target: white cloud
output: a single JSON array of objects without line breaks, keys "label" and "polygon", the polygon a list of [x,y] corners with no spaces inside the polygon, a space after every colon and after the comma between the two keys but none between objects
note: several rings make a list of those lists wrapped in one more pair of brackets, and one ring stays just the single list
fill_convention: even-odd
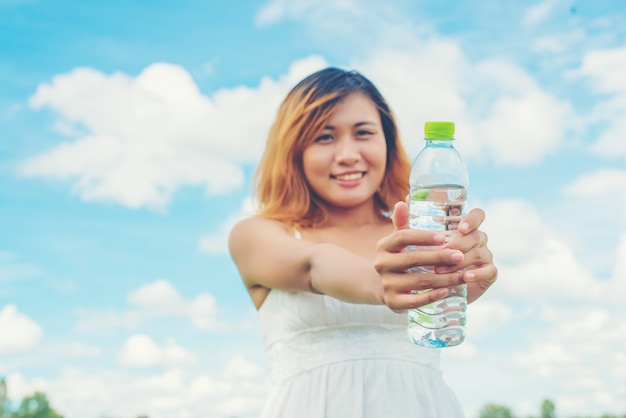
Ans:
[{"label": "white cloud", "polygon": [[16,280],[27,278],[39,277],[43,274],[38,267],[24,263],[20,260],[18,255],[12,252],[0,250],[0,282]]},{"label": "white cloud", "polygon": [[[391,49],[379,50],[362,62],[356,62],[352,65],[374,82],[385,96],[396,115],[406,148],[416,151],[422,147],[423,121],[428,120],[450,120],[458,121],[469,112],[458,87],[461,83],[462,73],[468,69],[468,65],[458,45],[454,42],[436,38],[426,42],[417,42],[408,50]],[[419,96],[425,100],[416,100]]]},{"label": "white cloud", "polygon": [[[502,387],[494,395],[504,400],[507,392],[518,390],[525,395],[516,397],[512,406],[517,413],[528,414],[535,410],[541,399],[550,398],[557,402],[561,414],[568,415],[590,413],[599,410],[620,411],[626,390],[624,375],[626,358],[618,347],[626,347],[626,327],[613,319],[625,316],[623,297],[626,287],[626,231],[622,232],[615,254],[612,277],[597,278],[575,257],[572,240],[555,226],[540,209],[523,200],[497,200],[486,206],[488,216],[484,226],[489,235],[489,244],[499,268],[499,279],[486,295],[468,308],[468,340],[476,344],[482,343],[470,359],[481,364],[480,369],[486,376],[511,375],[515,379],[501,379]],[[600,175],[596,173],[575,180],[565,189],[572,201],[589,200],[607,200],[606,193],[620,193],[611,186],[622,182],[614,175]],[[466,375],[476,367],[461,365],[458,360],[455,367],[463,367],[457,374]],[[587,180],[596,187],[586,187]],[[494,344],[498,353],[489,347]]]},{"label": "white cloud", "polygon": [[[560,146],[567,130],[579,125],[568,102],[542,88],[529,72],[509,60],[493,56],[474,62],[465,54],[459,41],[439,37],[427,24],[421,27],[412,22],[407,22],[401,10],[379,4],[361,4],[360,11],[354,10],[352,2],[316,3],[292,2],[274,0],[267,3],[260,15],[267,11],[275,20],[286,18],[302,20],[317,30],[334,19],[343,20],[343,27],[350,26],[351,35],[366,27],[368,32],[364,38],[369,52],[366,57],[350,63],[352,67],[361,71],[379,86],[397,115],[405,143],[412,156],[420,149],[424,120],[453,120],[457,122],[458,148],[469,158],[491,158],[499,164],[529,165],[537,163]],[[528,10],[526,21],[535,25],[547,18],[559,2],[550,0]],[[352,23],[376,22],[354,29]],[[373,32],[377,33],[372,40],[366,37]],[[337,27],[329,32],[337,34]]]},{"label": "white cloud", "polygon": [[558,400],[560,413],[565,415],[578,414],[599,409],[613,411],[621,411],[626,390],[624,383],[626,360],[619,347],[626,347],[626,325],[617,322],[612,318],[621,317],[626,313],[623,308],[611,308],[587,305],[582,310],[580,306],[571,308],[546,308],[540,315],[546,326],[536,329],[532,334],[534,341],[527,352],[519,352],[513,358],[513,362],[519,369],[519,378],[530,380],[539,377],[563,386],[565,393],[583,392],[587,395],[572,403],[572,398],[566,396]]},{"label": "white cloud", "polygon": [[228,249],[227,244],[228,234],[231,229],[240,218],[229,218],[226,222],[222,224],[219,230],[216,234],[201,237],[198,243],[198,247],[200,252],[211,255],[214,254],[224,254],[228,253]]},{"label": "white cloud", "polygon": [[587,242],[593,242],[593,245],[584,247],[586,256],[593,255],[590,262],[608,265],[614,261],[620,264],[620,257],[616,249],[620,235],[626,234],[626,218],[619,216],[620,211],[626,204],[626,170],[605,168],[601,168],[592,172],[581,173],[562,189],[569,206],[562,209],[576,214],[576,219],[572,222],[581,226],[580,230],[587,230]]},{"label": "white cloud", "polygon": [[349,56],[360,50],[370,52],[377,49],[376,45],[386,49],[391,45],[396,48],[402,45],[409,45],[418,35],[429,35],[433,22],[427,18],[418,26],[409,20],[409,15],[406,5],[372,0],[320,0],[313,2],[309,0],[269,0],[258,12],[255,17],[255,23],[259,26],[266,26],[278,23],[284,20],[297,21],[310,37],[340,50],[344,43],[350,48],[344,56]]},{"label": "white cloud", "polygon": [[154,342],[150,336],[143,334],[136,334],[129,337],[124,344],[118,355],[118,361],[122,366],[147,368],[156,367],[166,367],[181,366],[195,363],[195,356],[179,345],[172,339],[168,339],[164,346],[160,346]]},{"label": "white cloud", "polygon": [[196,328],[204,330],[215,330],[221,328],[216,319],[217,309],[215,298],[207,293],[202,293],[190,300],[183,298],[176,289],[167,280],[158,280],[130,292],[127,299],[133,308],[119,311],[109,310],[95,310],[81,309],[77,311],[78,320],[75,326],[80,329],[118,328],[135,329],[145,323],[166,317],[174,317],[186,319],[192,323]]},{"label": "white cloud", "polygon": [[193,325],[202,330],[207,330],[224,329],[216,322],[216,313],[217,311],[216,302],[212,295],[205,293],[203,293],[194,298],[188,308],[188,315]]},{"label": "white cloud", "polygon": [[[626,157],[626,144],[621,139],[621,135],[626,131],[626,95],[625,95],[619,99],[625,101],[625,103],[620,104],[620,115],[617,115],[611,119],[611,121],[607,123],[607,126],[598,137],[597,141],[591,146],[591,151],[598,155],[608,158],[613,158]],[[606,112],[601,111],[601,113],[613,113],[612,111]]]},{"label": "white cloud", "polygon": [[617,248],[615,261],[612,278],[616,283],[621,283],[622,287],[625,291],[620,294],[626,294],[626,232],[621,235]]},{"label": "white cloud", "polygon": [[19,312],[15,305],[10,304],[0,308],[0,354],[6,354],[23,352],[35,346],[40,340],[43,334],[41,326],[27,316]]},{"label": "white cloud", "polygon": [[[85,132],[55,148],[22,162],[19,169],[23,175],[35,177],[52,177],[72,182],[74,192],[87,201],[111,201],[133,208],[147,207],[156,210],[163,210],[178,187],[203,186],[208,194],[225,194],[241,186],[244,180],[240,164],[256,162],[261,152],[269,126],[285,93],[303,77],[327,65],[324,59],[313,56],[293,63],[286,75],[275,80],[264,77],[256,88],[242,86],[218,91],[209,97],[202,94],[187,71],[178,66],[162,63],[152,64],[136,77],[120,73],[109,75],[87,68],[78,68],[69,73],[54,77],[51,83],[40,85],[30,103],[34,109],[49,108],[58,116],[57,126],[62,126],[65,133]],[[544,91],[525,70],[500,58],[473,63],[468,60],[457,42],[432,36],[423,41],[412,35],[407,37],[403,48],[378,47],[369,57],[353,64],[376,83],[388,98],[399,118],[401,131],[412,155],[419,149],[424,120],[444,119],[457,121],[458,147],[468,158],[491,158],[498,163],[522,165],[536,163],[559,146],[571,118],[571,109],[568,103]],[[203,251],[214,252],[219,250],[219,240],[209,237],[200,244]],[[239,122],[244,114],[247,123]],[[430,99],[415,100],[416,96]]]},{"label": "white cloud", "polygon": [[256,24],[260,26],[267,26],[278,22],[284,19],[290,19],[295,20],[308,19],[323,20],[323,19],[343,12],[353,16],[361,13],[362,8],[353,0],[323,0],[312,2],[305,0],[271,0],[261,8],[255,17]]},{"label": "white cloud", "polygon": [[[203,186],[207,194],[224,194],[242,186],[244,179],[240,164],[258,159],[274,114],[285,93],[303,76],[326,64],[320,57],[311,57],[294,63],[287,75],[276,80],[264,77],[256,88],[240,87],[219,90],[210,97],[203,95],[187,71],[180,66],[163,63],[151,64],[136,77],[121,73],[108,75],[89,68],[78,68],[66,74],[55,76],[50,83],[40,85],[29,103],[33,109],[49,108],[58,116],[57,126],[63,126],[63,133],[85,132],[81,135],[21,163],[19,167],[20,174],[31,177],[50,177],[73,182],[73,191],[86,201],[110,201],[132,208],[146,207],[162,211],[176,189],[182,186]],[[247,123],[240,123],[244,114]]]},{"label": "white cloud", "polygon": [[403,50],[379,50],[368,59],[354,65],[378,85],[397,115],[404,142],[410,154],[415,155],[422,146],[421,142],[424,122],[428,120],[451,120],[457,123],[457,147],[465,158],[483,160],[488,158],[499,164],[529,165],[537,163],[560,146],[565,132],[571,126],[572,111],[569,103],[543,90],[527,71],[503,59],[487,59],[473,64],[463,53],[459,44],[453,41],[432,37],[426,42],[416,40],[410,48]]},{"label": "white cloud", "polygon": [[499,98],[494,102],[491,115],[479,124],[478,131],[484,134],[487,143],[496,160],[503,164],[511,163],[518,165],[524,165],[541,161],[545,155],[557,148],[563,137],[563,129],[569,109],[568,105],[541,91],[535,90],[516,98],[507,97]]},{"label": "white cloud", "polygon": [[626,81],[623,76],[626,66],[626,46],[602,50],[590,50],[584,54],[579,74],[588,77],[593,89],[600,93],[626,93]]},{"label": "white cloud", "polygon": [[291,8],[292,11],[297,13],[299,9],[303,8],[301,2],[288,2],[272,1],[260,9],[255,18],[256,23],[261,26],[266,26],[277,22],[283,18],[288,14],[287,8],[291,5],[297,6]]},{"label": "white cloud", "polygon": [[[569,304],[563,299],[555,297],[547,300],[540,298],[524,303],[514,303],[513,321],[497,329],[499,311],[493,310],[491,318],[497,328],[496,332],[476,336],[469,326],[478,320],[474,314],[468,317],[468,341],[477,346],[468,348],[467,353],[454,349],[443,352],[443,366],[445,375],[461,398],[462,403],[476,411],[488,401],[508,405],[519,415],[526,416],[536,412],[542,400],[547,398],[555,401],[562,416],[591,415],[598,411],[621,411],[626,388],[624,381],[626,366],[626,357],[620,348],[626,346],[626,327],[614,319],[623,317],[626,312],[619,303],[607,303],[582,300]],[[490,391],[489,398],[481,397],[482,386],[468,387],[464,376],[477,375],[479,382],[489,382],[497,379],[499,384]],[[506,303],[509,299],[495,293],[489,293],[488,300],[479,300],[470,307],[475,310],[485,302],[496,300]],[[530,305],[536,308],[527,312]],[[490,308],[487,303],[485,314]],[[476,397],[483,399],[476,403]]]},{"label": "white cloud", "polygon": [[618,302],[620,285],[619,280],[605,281],[596,279],[591,272],[580,263],[571,246],[558,231],[543,221],[537,208],[522,200],[503,200],[493,202],[486,210],[489,215],[484,226],[489,235],[489,245],[495,256],[495,261],[499,268],[499,279],[491,291],[510,298],[523,299],[528,301],[565,300]]},{"label": "white cloud", "polygon": [[467,336],[468,335],[467,339],[461,344],[456,346],[446,348],[445,352],[442,353],[442,363],[445,363],[447,359],[466,361],[475,359],[478,353],[476,345],[472,343],[468,340],[471,335],[468,330]]},{"label": "white cloud", "polygon": [[492,299],[486,296],[478,303],[471,304],[468,308],[467,317],[467,335],[472,338],[480,338],[486,335],[498,333],[509,323],[513,317],[513,309],[505,303],[501,301]]},{"label": "white cloud", "polygon": [[[235,354],[224,363],[222,375],[214,376],[202,370],[202,365],[194,365],[194,374],[178,367],[160,371],[144,370],[140,373],[132,373],[128,370],[90,372],[75,368],[64,368],[57,377],[47,379],[27,376],[22,373],[8,373],[7,380],[10,399],[18,400],[39,390],[47,394],[53,407],[66,418],[78,418],[108,416],[132,416],[147,415],[153,418],[191,418],[204,417],[225,418],[235,416],[253,416],[257,414],[265,400],[269,387],[265,370],[255,363]],[[162,354],[165,346],[157,349]]]},{"label": "white cloud", "polygon": [[264,369],[257,364],[241,356],[234,356],[225,367],[222,373],[224,379],[236,381],[240,379],[243,380],[263,377]]},{"label": "white cloud", "polygon": [[585,31],[579,29],[564,33],[551,33],[536,38],[531,41],[531,50],[535,53],[543,53],[550,54],[550,58],[554,59],[555,58],[563,59],[565,52],[576,46],[578,46],[585,41],[586,37]]},{"label": "white cloud", "polygon": [[248,198],[243,201],[241,211],[238,213],[230,217],[219,226],[219,230],[215,233],[203,236],[199,239],[198,246],[200,252],[211,255],[228,254],[228,237],[231,230],[237,222],[244,218],[251,216],[255,213],[255,204],[252,198]]},{"label": "white cloud", "polygon": [[532,29],[539,25],[543,22],[547,20],[550,16],[555,7],[558,3],[558,0],[545,0],[527,9],[522,19],[522,26],[527,29]]},{"label": "white cloud", "polygon": [[184,307],[185,301],[175,288],[167,280],[159,280],[150,283],[130,292],[128,296],[128,300],[132,304],[147,310],[156,310],[163,313],[170,313],[178,311]]},{"label": "white cloud", "polygon": [[593,90],[605,96],[596,106],[592,113],[592,119],[596,124],[594,129],[598,132],[597,138],[591,149],[594,153],[607,158],[613,158],[626,157],[626,142],[622,140],[623,134],[626,130],[626,79],[623,75],[626,71],[626,46],[609,49],[588,51],[583,57],[581,66],[576,74],[588,80]]},{"label": "white cloud", "polygon": [[540,377],[553,376],[557,369],[562,369],[574,366],[582,360],[578,355],[573,354],[571,350],[561,344],[550,343],[543,341],[540,343],[533,344],[529,353],[520,354],[514,359],[517,365],[524,369],[531,370],[531,373]]},{"label": "white cloud", "polygon": [[450,359],[471,360],[476,360],[479,355],[479,350],[478,346],[486,337],[500,334],[506,331],[506,327],[510,324],[514,314],[513,309],[503,301],[497,300],[488,293],[467,307],[466,339],[462,344],[445,350],[444,364],[448,356]]},{"label": "white cloud", "polygon": [[565,187],[564,192],[568,195],[577,198],[594,198],[601,199],[609,205],[613,204],[616,209],[626,204],[626,170],[604,168],[592,173],[582,174],[571,183]]},{"label": "white cloud", "polygon": [[71,344],[69,351],[72,356],[79,357],[100,357],[102,354],[102,350],[100,347],[79,342],[76,342]]},{"label": "white cloud", "polygon": [[30,395],[36,391],[47,392],[50,387],[48,382],[46,379],[39,377],[35,377],[31,379],[27,379],[23,374],[16,372],[12,372],[5,377],[7,385],[7,398],[17,400]]}]

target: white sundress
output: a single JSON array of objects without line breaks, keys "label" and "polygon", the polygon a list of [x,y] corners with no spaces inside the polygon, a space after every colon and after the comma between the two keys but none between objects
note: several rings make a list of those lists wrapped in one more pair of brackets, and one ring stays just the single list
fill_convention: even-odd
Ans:
[{"label": "white sundress", "polygon": [[272,388],[262,413],[261,418],[440,418],[455,418],[465,416],[455,395],[442,379],[440,367],[440,350],[416,346],[409,341],[406,331],[406,315],[396,313],[384,306],[364,305],[347,303],[328,296],[305,292],[290,292],[273,289],[257,312],[268,356]]}]

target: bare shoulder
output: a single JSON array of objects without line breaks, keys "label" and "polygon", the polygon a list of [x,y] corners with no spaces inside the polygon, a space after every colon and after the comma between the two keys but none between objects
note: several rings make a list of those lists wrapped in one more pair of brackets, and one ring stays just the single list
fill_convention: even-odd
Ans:
[{"label": "bare shoulder", "polygon": [[268,239],[276,235],[283,236],[288,234],[288,230],[286,226],[280,222],[254,216],[238,221],[232,228],[229,235],[229,247],[232,253],[238,246],[253,242],[258,245],[258,240]]},{"label": "bare shoulder", "polygon": [[254,263],[260,263],[266,258],[274,253],[281,247],[288,246],[293,236],[288,230],[287,226],[281,222],[255,216],[248,218],[242,219],[234,225],[230,232],[228,245],[231,256],[236,265],[237,265],[244,280],[248,279],[252,269],[259,268]]},{"label": "bare shoulder", "polygon": [[240,220],[232,229],[229,238],[229,248],[231,256],[257,308],[262,304],[270,289],[280,289],[293,291],[304,290],[310,290],[309,269],[311,251],[314,244],[296,238],[288,226],[280,222],[257,217]]}]

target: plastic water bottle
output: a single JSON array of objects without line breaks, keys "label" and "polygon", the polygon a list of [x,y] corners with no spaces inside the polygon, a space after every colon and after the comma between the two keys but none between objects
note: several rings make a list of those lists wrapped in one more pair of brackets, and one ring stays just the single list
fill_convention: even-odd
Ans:
[{"label": "plastic water bottle", "polygon": [[[454,138],[455,126],[453,122],[425,122],[425,146],[416,157],[413,163],[410,176],[409,226],[413,229],[440,231],[446,235],[446,243],[456,235],[459,222],[466,212],[465,206],[469,182],[467,168],[460,155],[454,147]],[[454,346],[463,342],[465,335],[467,297],[467,284],[449,287],[448,296],[431,304],[407,311],[408,333],[412,342],[422,346],[436,348]],[[433,272],[433,267],[412,268],[413,272]],[[418,247],[414,249],[436,249],[439,247]]]}]

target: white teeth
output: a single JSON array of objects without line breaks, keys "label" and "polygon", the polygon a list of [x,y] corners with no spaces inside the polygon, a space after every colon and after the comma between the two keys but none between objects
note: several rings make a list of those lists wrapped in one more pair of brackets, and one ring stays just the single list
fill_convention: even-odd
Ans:
[{"label": "white teeth", "polygon": [[336,177],[338,180],[349,181],[360,179],[362,177],[362,173],[351,173],[353,174],[348,174],[336,176]]}]

